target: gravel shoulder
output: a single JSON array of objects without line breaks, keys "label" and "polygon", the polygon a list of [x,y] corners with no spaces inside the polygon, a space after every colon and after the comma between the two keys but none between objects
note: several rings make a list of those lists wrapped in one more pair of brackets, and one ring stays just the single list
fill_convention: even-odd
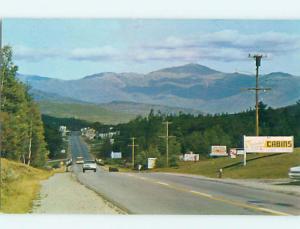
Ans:
[{"label": "gravel shoulder", "polygon": [[118,209],[108,202],[100,197],[100,196],[93,191],[87,188],[83,185],[76,181],[76,180],[71,173],[58,173],[46,180],[41,183],[41,188],[39,198],[35,200],[33,206],[32,213],[39,213],[62,214],[119,214]]}]

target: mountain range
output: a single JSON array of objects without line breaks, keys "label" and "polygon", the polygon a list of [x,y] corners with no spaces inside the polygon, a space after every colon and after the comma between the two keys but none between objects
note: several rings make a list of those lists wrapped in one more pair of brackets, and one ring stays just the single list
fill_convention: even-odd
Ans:
[{"label": "mountain range", "polygon": [[[254,107],[254,92],[242,89],[255,87],[255,76],[250,74],[245,74],[237,72],[229,73],[221,72],[199,64],[187,64],[187,65],[165,68],[145,74],[133,73],[124,73],[104,72],[91,75],[75,80],[64,80],[33,75],[18,74],[18,78],[31,86],[31,92],[36,99],[63,102],[100,104],[108,109],[114,107],[114,109],[127,110],[124,105],[138,109],[146,104],[157,105],[163,107],[167,106],[179,109],[186,109],[191,112],[220,113],[226,112],[231,113],[242,111]],[[274,72],[260,76],[260,86],[271,88],[271,91],[260,93],[260,100],[272,107],[279,107],[289,105],[294,103],[300,99],[300,77],[282,72]]]}]

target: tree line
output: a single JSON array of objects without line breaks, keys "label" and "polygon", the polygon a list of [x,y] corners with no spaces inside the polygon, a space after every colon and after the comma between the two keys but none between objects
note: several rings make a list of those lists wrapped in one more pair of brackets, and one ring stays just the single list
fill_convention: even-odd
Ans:
[{"label": "tree line", "polygon": [[[180,113],[179,115],[156,113],[152,110],[147,117],[140,116],[128,123],[116,125],[114,128],[120,131],[120,135],[115,137],[113,145],[107,138],[103,141],[102,146],[98,153],[98,157],[109,157],[110,150],[117,151],[121,151],[124,157],[130,160],[131,156],[131,148],[127,146],[130,144],[130,137],[137,137],[136,142],[139,146],[136,149],[136,162],[145,165],[148,157],[157,157],[159,166],[164,166],[166,159],[166,143],[164,138],[160,137],[166,134],[166,126],[162,123],[167,120],[171,122],[169,129],[169,134],[175,137],[169,139],[169,146],[170,164],[175,165],[179,155],[186,152],[191,151],[198,153],[203,157],[208,157],[212,145],[225,145],[230,148],[243,148],[243,135],[255,136],[255,109],[249,109],[249,110],[233,114],[226,113],[213,115],[209,114],[200,114],[196,116],[191,114]],[[259,103],[260,127],[260,135],[265,136],[294,136],[295,146],[300,146],[300,102],[294,105],[282,108],[274,109],[261,102]]]},{"label": "tree line", "polygon": [[4,157],[30,165],[39,167],[44,165],[47,159],[48,150],[46,142],[44,138],[44,129],[39,108],[32,98],[29,93],[29,87],[20,82],[16,77],[16,75],[18,68],[12,61],[12,51],[10,47],[6,46],[1,49],[1,67],[0,90],[1,99],[0,104],[1,110],[0,114],[1,130],[1,153]]}]

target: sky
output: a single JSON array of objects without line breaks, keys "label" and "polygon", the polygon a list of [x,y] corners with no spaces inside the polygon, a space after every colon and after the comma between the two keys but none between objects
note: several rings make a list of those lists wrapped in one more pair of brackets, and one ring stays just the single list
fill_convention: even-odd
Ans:
[{"label": "sky", "polygon": [[14,55],[13,60],[19,68],[19,73],[26,74],[31,74],[62,79],[77,79],[92,74],[103,72],[129,72],[146,73],[163,68],[193,63],[201,64],[223,72],[255,73],[255,61],[247,56],[256,53],[267,55],[262,61],[261,74],[280,71],[300,76],[299,60],[300,56],[300,20],[234,20],[172,19],[28,19],[3,19],[3,44],[12,46]]}]

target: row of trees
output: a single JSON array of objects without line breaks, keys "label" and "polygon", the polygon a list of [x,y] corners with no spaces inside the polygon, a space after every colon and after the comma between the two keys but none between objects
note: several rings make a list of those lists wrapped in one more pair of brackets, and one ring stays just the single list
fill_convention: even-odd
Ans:
[{"label": "row of trees", "polygon": [[[121,151],[126,158],[130,159],[131,155],[131,149],[128,145],[132,136],[136,137],[138,146],[136,156],[136,163],[145,164],[147,157],[158,157],[160,166],[163,166],[165,159],[165,140],[159,137],[165,134],[166,128],[162,122],[167,120],[171,122],[169,133],[176,137],[169,140],[169,146],[170,164],[176,164],[176,159],[178,155],[188,151],[192,151],[206,157],[209,155],[211,145],[226,145],[229,147],[243,148],[243,135],[251,136],[255,135],[255,110],[250,110],[234,114],[200,115],[196,116],[189,114],[180,113],[179,115],[164,115],[159,112],[155,114],[152,110],[147,117],[138,117],[128,123],[115,126],[115,129],[120,131],[120,135],[115,138],[114,144],[110,144],[109,139],[104,140],[98,156],[109,157],[110,150]],[[295,146],[300,146],[300,103],[290,106],[284,108],[274,109],[261,102],[259,105],[260,115],[260,135],[273,136],[294,135]]]},{"label": "row of trees", "polygon": [[0,114],[1,130],[1,152],[4,157],[31,165],[36,166],[43,166],[47,158],[47,154],[48,152],[46,143],[44,139],[44,130],[39,109],[35,102],[33,100],[28,91],[28,87],[17,80],[16,77],[17,68],[12,61],[12,51],[10,47],[4,47],[1,51],[1,55],[2,63],[1,67],[0,90],[1,99],[0,104],[1,110]]}]

